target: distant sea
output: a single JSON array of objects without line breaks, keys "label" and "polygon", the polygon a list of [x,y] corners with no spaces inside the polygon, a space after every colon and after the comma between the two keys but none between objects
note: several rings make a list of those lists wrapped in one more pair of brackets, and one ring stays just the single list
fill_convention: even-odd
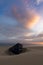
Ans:
[{"label": "distant sea", "polygon": [[[23,44],[22,43],[23,47],[27,47],[38,46],[43,46],[43,44]],[[10,44],[8,43],[0,43],[0,46],[12,46],[16,44],[14,43]]]}]

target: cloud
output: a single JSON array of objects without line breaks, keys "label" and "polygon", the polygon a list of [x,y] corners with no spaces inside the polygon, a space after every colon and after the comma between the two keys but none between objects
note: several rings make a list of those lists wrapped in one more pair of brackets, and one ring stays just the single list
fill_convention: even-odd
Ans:
[{"label": "cloud", "polygon": [[[3,16],[0,16],[0,33],[3,37],[4,34],[5,38],[4,36],[5,40],[7,36],[8,39],[17,39],[17,37],[23,36],[26,32],[30,32],[30,30],[28,30],[21,26],[20,22],[19,24],[17,20],[6,16],[7,17]],[[0,38],[0,41],[2,39],[3,41],[3,38]]]},{"label": "cloud", "polygon": [[[30,42],[32,43],[35,42],[33,43],[37,42],[43,42],[43,34],[39,34],[38,36],[35,36],[35,32],[34,35],[32,32],[31,35],[26,36],[26,34],[17,38],[19,40],[21,40],[25,43],[30,43]],[[29,34],[29,33],[28,32],[28,34]],[[37,43],[37,44],[38,44],[39,43]]]},{"label": "cloud", "polygon": [[43,3],[43,0],[35,0],[37,1],[37,5],[39,5],[42,1]]},{"label": "cloud", "polygon": [[[3,40],[3,42],[11,42],[12,43],[12,42],[16,42],[19,41],[19,42],[23,42],[23,43],[28,42],[29,43],[30,42],[42,41],[43,40],[43,34],[42,35],[40,34],[41,35],[35,36],[37,33],[34,32],[34,30],[36,30],[37,27],[35,28],[36,25],[37,25],[37,23],[39,23],[40,19],[41,16],[37,13],[35,8],[36,6],[34,6],[34,3],[33,0],[19,0],[17,1],[17,0],[13,0],[10,2],[10,0],[9,1],[8,0],[6,6],[4,5],[4,7],[3,6],[1,7],[1,12],[0,13],[2,16],[0,16],[0,34],[1,36],[0,36],[0,40]],[[40,4],[40,2],[42,2],[43,0],[37,0],[37,4]],[[3,0],[1,2],[0,4],[2,3],[3,4],[3,2],[2,2]],[[4,1],[6,3],[5,0]],[[8,4],[8,3],[10,3]],[[1,12],[3,12],[1,13]],[[7,6],[7,7],[6,7]],[[3,15],[4,14],[4,15]],[[5,41],[4,41],[5,40]]]},{"label": "cloud", "polygon": [[[28,29],[32,29],[39,21],[40,19],[40,15],[38,14],[37,13],[34,9],[27,9],[26,7],[26,11],[19,13],[18,12],[18,8],[16,7],[14,7],[13,10],[13,14],[21,25]],[[15,10],[16,10],[16,11],[15,12]],[[21,10],[21,11],[22,11],[23,10]],[[21,13],[22,13],[22,14],[21,15]],[[20,9],[19,9],[19,10],[20,10]]]},{"label": "cloud", "polygon": [[28,28],[30,29],[34,28],[35,25],[39,22],[40,18],[40,17],[37,13],[36,14],[34,10],[31,10],[27,12],[28,15],[27,16],[28,18],[25,25],[27,29]]},{"label": "cloud", "polygon": [[0,40],[7,40],[8,38],[4,35],[0,33]]}]

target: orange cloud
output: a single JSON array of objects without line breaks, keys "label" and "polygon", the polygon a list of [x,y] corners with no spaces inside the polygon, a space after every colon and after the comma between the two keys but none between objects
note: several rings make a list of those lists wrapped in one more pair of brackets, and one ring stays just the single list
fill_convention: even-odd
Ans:
[{"label": "orange cloud", "polygon": [[28,18],[25,24],[25,27],[28,28],[32,29],[35,25],[39,22],[40,16],[33,11],[30,11],[28,14],[28,16],[31,18]]},{"label": "orange cloud", "polygon": [[[40,16],[36,13],[34,9],[32,10],[29,9],[29,11],[27,8],[25,13],[22,12],[20,14],[18,11],[22,9],[20,8],[19,8],[16,6],[14,6],[13,9],[13,14],[19,22],[20,23],[26,28],[29,29],[27,28],[31,29],[39,22]],[[26,2],[27,2],[27,1],[26,0]]]},{"label": "orange cloud", "polygon": [[43,42],[32,42],[32,44],[38,44],[43,45]]}]

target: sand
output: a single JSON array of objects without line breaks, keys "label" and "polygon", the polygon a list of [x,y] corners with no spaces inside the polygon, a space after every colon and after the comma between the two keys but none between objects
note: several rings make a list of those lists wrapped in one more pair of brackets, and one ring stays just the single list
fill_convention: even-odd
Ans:
[{"label": "sand", "polygon": [[28,51],[24,53],[22,53],[18,55],[8,55],[4,52],[10,47],[6,46],[0,46],[0,65],[43,65],[43,47],[27,47]]}]

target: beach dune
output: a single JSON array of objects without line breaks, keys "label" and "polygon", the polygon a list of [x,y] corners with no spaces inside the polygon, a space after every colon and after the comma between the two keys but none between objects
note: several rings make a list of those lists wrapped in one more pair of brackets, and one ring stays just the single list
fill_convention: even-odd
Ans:
[{"label": "beach dune", "polygon": [[22,53],[18,55],[8,55],[4,52],[10,47],[8,46],[0,46],[0,65],[43,65],[43,47],[39,46],[41,47],[38,46],[34,47],[35,46],[29,47],[27,47],[28,51],[24,53]]}]

